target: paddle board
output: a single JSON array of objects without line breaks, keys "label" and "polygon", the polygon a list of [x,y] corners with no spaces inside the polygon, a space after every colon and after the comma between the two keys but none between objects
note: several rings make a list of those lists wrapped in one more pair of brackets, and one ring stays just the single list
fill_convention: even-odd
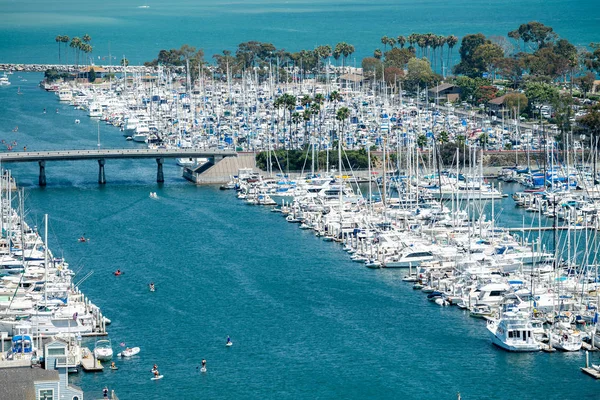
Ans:
[{"label": "paddle board", "polygon": [[165,375],[160,375],[157,377],[152,377],[151,380],[158,380],[163,378],[164,376]]},{"label": "paddle board", "polygon": [[226,342],[226,346],[230,347],[231,346],[234,344],[232,342],[228,342],[227,344]]},{"label": "paddle board", "polygon": [[118,367],[110,367],[111,370],[118,370]]},{"label": "paddle board", "polygon": [[207,371],[206,367],[203,367],[199,370],[204,373],[205,372]]}]

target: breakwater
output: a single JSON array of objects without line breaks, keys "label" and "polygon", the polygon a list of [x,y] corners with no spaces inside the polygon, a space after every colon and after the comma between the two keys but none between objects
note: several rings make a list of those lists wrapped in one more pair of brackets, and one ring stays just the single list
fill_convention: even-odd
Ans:
[{"label": "breakwater", "polygon": [[[0,63],[0,70],[5,71],[28,72],[44,72],[49,69],[53,69],[59,72],[76,72],[88,67],[84,65],[46,64],[26,64],[4,63]],[[141,65],[130,65],[126,67],[128,73],[129,72],[150,73],[154,71],[154,67],[148,67]],[[119,65],[95,65],[95,67],[100,67],[104,69],[108,72],[118,73],[123,71],[123,66]]]}]

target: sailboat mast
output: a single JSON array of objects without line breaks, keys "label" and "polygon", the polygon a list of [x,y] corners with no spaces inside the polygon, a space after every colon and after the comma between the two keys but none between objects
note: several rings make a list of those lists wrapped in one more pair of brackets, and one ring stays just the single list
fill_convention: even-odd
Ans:
[{"label": "sailboat mast", "polygon": [[47,292],[48,270],[48,214],[44,214],[44,237],[45,241],[44,246],[44,301],[46,307],[47,305]]}]

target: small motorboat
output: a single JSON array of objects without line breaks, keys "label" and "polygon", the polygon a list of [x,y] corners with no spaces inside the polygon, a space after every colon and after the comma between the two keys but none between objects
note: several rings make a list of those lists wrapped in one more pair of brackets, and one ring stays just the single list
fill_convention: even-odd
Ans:
[{"label": "small motorboat", "polygon": [[75,124],[79,124],[80,122],[80,120],[79,119],[75,119],[74,123],[75,121]]},{"label": "small motorboat", "polygon": [[113,355],[113,351],[111,345],[111,341],[108,339],[101,339],[96,342],[94,350],[94,355],[97,360],[110,360]]},{"label": "small motorboat", "polygon": [[154,199],[158,199],[157,193],[155,192],[150,192],[150,198]]},{"label": "small motorboat", "polygon": [[136,355],[140,352],[140,348],[138,347],[134,347],[132,348],[128,348],[117,354],[117,356],[122,357],[130,357]]}]

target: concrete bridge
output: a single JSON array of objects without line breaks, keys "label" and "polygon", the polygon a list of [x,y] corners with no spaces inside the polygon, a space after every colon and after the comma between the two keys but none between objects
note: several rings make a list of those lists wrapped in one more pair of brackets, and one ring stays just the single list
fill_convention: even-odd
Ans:
[{"label": "concrete bridge", "polygon": [[214,150],[186,149],[94,149],[92,150],[69,150],[47,151],[27,151],[7,153],[0,153],[0,164],[19,162],[38,162],[39,166],[39,186],[46,186],[46,178],[45,171],[46,161],[64,161],[87,160],[97,160],[99,167],[98,181],[101,185],[106,183],[104,168],[106,159],[149,159],[154,158],[157,163],[157,182],[164,183],[163,164],[163,158],[208,158],[212,164],[216,164],[226,157],[238,157],[235,151]]}]

